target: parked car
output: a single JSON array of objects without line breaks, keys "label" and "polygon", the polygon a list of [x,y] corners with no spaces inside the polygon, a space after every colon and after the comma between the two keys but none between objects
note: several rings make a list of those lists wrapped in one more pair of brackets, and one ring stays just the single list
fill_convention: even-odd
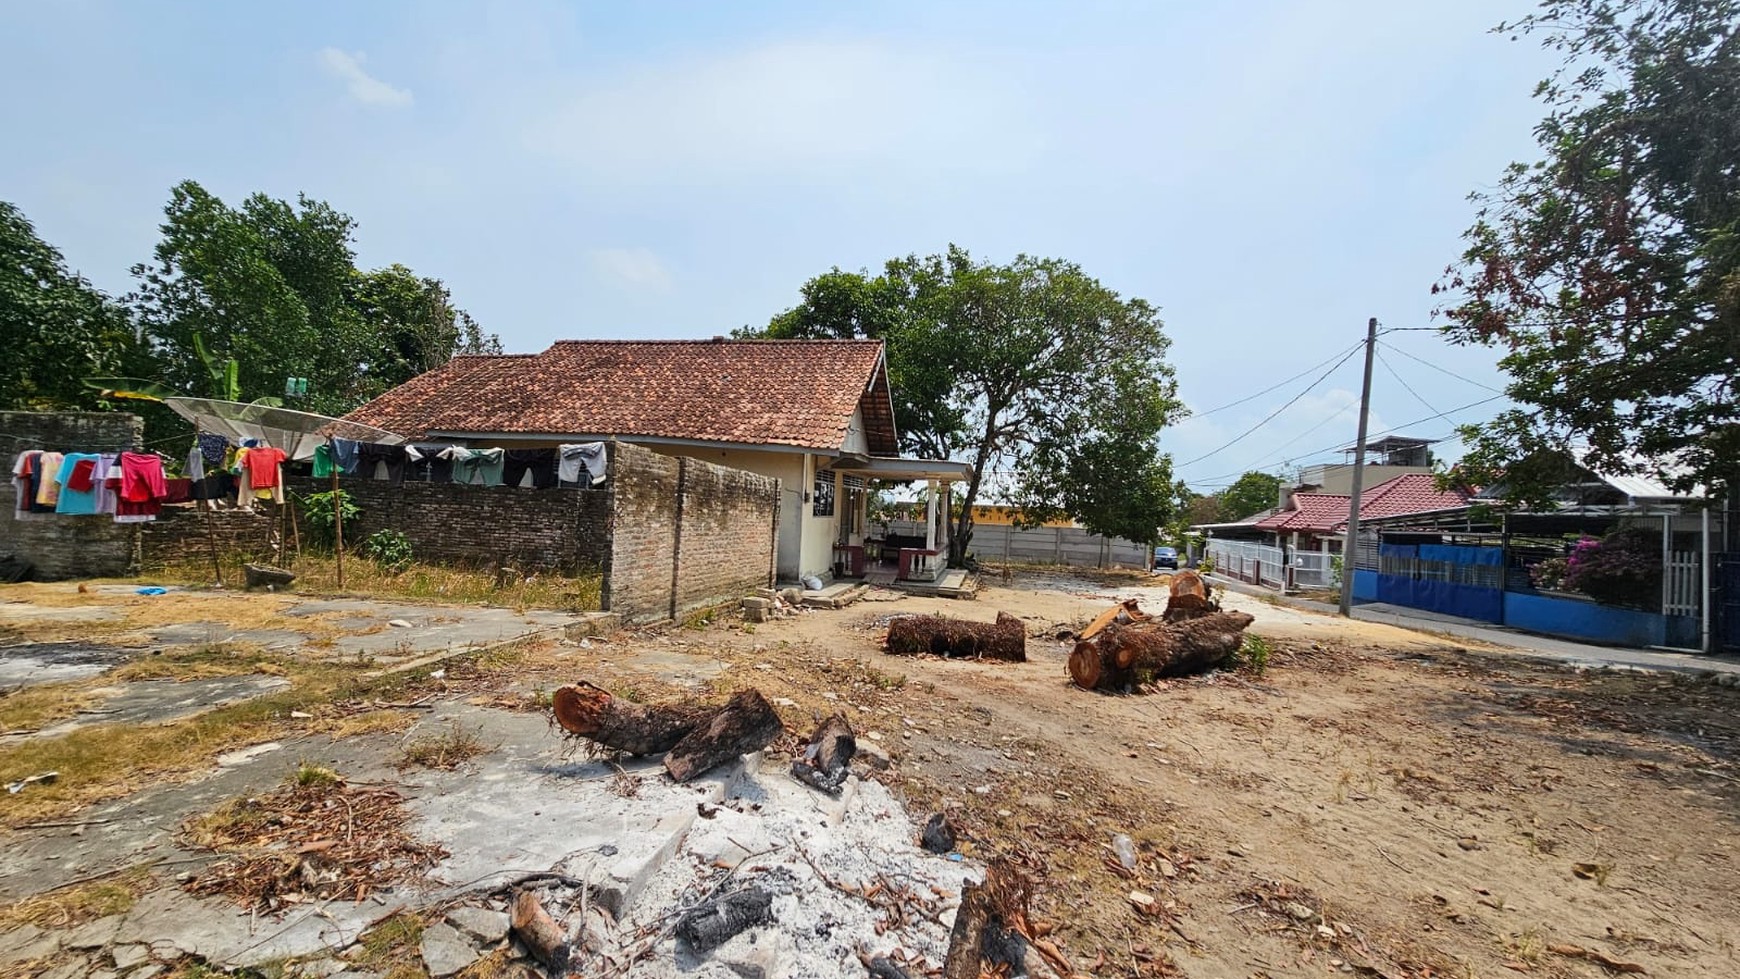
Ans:
[{"label": "parked car", "polygon": [[1176,548],[1164,546],[1155,546],[1153,556],[1152,569],[1157,571],[1161,569],[1177,570],[1179,566],[1178,552]]}]

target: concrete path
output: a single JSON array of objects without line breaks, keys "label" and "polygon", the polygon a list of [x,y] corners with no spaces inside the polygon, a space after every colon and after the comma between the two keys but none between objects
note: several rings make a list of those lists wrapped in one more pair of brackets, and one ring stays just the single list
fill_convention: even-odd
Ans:
[{"label": "concrete path", "polygon": [[[1352,612],[1355,619],[1440,635],[1448,635],[1509,649],[1534,659],[1561,663],[1576,667],[1725,675],[1740,678],[1740,659],[1646,649],[1601,646],[1531,634],[1485,622],[1380,603],[1355,605]],[[1212,581],[1232,591],[1271,599],[1293,608],[1333,616],[1339,613],[1334,605],[1297,598],[1276,596],[1272,591],[1210,575]]]}]

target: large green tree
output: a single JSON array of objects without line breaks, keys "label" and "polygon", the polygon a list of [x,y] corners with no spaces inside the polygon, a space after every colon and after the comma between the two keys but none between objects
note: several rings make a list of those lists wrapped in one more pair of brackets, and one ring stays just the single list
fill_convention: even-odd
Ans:
[{"label": "large green tree", "polygon": [[1227,522],[1236,521],[1277,506],[1282,481],[1278,476],[1258,471],[1251,471],[1245,473],[1218,495],[1218,520]]},{"label": "large green tree", "polygon": [[15,204],[0,201],[0,352],[0,408],[44,410],[91,406],[96,393],[82,384],[92,374],[121,373],[136,352],[135,336],[122,308],[67,267],[61,253],[39,237],[30,221]]},{"label": "large green tree", "polygon": [[1020,256],[1006,265],[980,261],[953,245],[945,254],[890,260],[880,275],[832,270],[804,285],[801,304],[773,318],[765,331],[740,331],[740,335],[787,338],[866,337],[885,339],[903,449],[923,456],[969,460],[974,467],[951,540],[951,560],[960,561],[970,546],[973,508],[989,473],[1009,472],[1009,495],[1034,519],[1066,513],[1095,531],[1151,541],[1169,517],[1174,500],[1169,459],[1159,454],[1159,431],[1180,412],[1159,313],[1144,300],[1123,298],[1067,261]]},{"label": "large green tree", "polygon": [[1521,406],[1462,434],[1471,446],[1461,470],[1472,481],[1489,483],[1501,476],[1512,495],[1526,502],[1546,497],[1544,482],[1562,472],[1563,450],[1575,444],[1603,472],[1655,474],[1682,489],[1701,482],[1735,497],[1740,467],[1740,123],[1740,0],[1546,0],[1535,14],[1499,30],[1537,37],[1564,56],[1563,66],[1537,88],[1548,113],[1536,128],[1540,159],[1511,165],[1494,189],[1477,193],[1478,220],[1466,234],[1468,249],[1442,282],[1452,339],[1502,347],[1509,394]]},{"label": "large green tree", "polygon": [[499,352],[499,342],[453,305],[445,285],[398,265],[366,274],[355,267],[355,220],[325,202],[302,195],[294,203],[255,193],[234,208],[193,181],[185,181],[172,190],[153,261],[133,267],[139,285],[128,298],[158,361],[158,379],[178,390],[214,395],[195,338],[218,360],[238,361],[242,399],[282,395],[288,377],[307,378],[309,393],[291,406],[338,415],[460,352]]}]

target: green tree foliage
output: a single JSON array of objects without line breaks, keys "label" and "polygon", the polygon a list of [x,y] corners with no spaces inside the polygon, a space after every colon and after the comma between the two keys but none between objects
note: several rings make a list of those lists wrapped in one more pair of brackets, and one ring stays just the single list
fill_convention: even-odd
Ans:
[{"label": "green tree foliage", "polygon": [[890,260],[880,275],[833,270],[805,284],[800,305],[773,318],[765,331],[741,330],[738,335],[780,338],[876,337],[885,341],[903,450],[925,457],[966,459],[974,464],[951,543],[953,560],[960,561],[970,545],[973,512],[987,475],[996,470],[1012,473],[1008,495],[1032,520],[1065,513],[1096,531],[1152,542],[1170,515],[1174,500],[1169,458],[1159,455],[1158,432],[1180,412],[1158,312],[1142,299],[1124,299],[1066,261],[1020,256],[1006,265],[978,261],[953,245],[946,254]]},{"label": "green tree foliage", "polygon": [[20,208],[0,200],[0,353],[0,408],[34,410],[90,407],[98,393],[82,385],[88,375],[123,372],[138,350],[123,309],[68,268],[60,252],[42,240]]},{"label": "green tree foliage", "polygon": [[282,395],[287,377],[308,378],[309,394],[291,406],[337,415],[466,349],[499,351],[499,341],[481,331],[468,315],[452,306],[445,285],[396,265],[376,272],[360,273],[354,262],[355,220],[326,203],[300,195],[294,203],[254,193],[235,209],[191,180],[173,187],[153,260],[133,267],[139,285],[128,299],[158,361],[163,382],[182,390],[217,397],[196,346],[196,337],[217,361],[236,359],[242,400]]},{"label": "green tree foliage", "polygon": [[1252,471],[1244,474],[1218,495],[1218,520],[1228,522],[1240,520],[1278,505],[1281,481],[1278,476],[1262,472]]},{"label": "green tree foliage", "polygon": [[1733,489],[1740,459],[1740,169],[1740,0],[1546,0],[1537,13],[1499,30],[1539,37],[1566,60],[1536,91],[1548,113],[1536,129],[1542,159],[1510,166],[1494,190],[1474,194],[1480,216],[1466,235],[1467,251],[1437,288],[1448,291],[1449,333],[1455,340],[1501,346],[1517,409],[1462,434],[1471,447],[1459,475],[1476,483],[1491,483],[1502,473],[1513,498],[1542,498],[1547,487],[1531,484],[1530,472],[1546,478],[1560,467],[1519,465],[1530,458],[1555,459],[1572,442],[1588,445],[1587,463],[1607,473],[1649,472],[1683,489],[1697,483]]}]

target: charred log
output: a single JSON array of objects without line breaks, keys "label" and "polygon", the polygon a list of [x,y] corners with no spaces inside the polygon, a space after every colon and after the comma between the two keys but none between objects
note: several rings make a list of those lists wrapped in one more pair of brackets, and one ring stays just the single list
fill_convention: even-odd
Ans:
[{"label": "charred log", "polygon": [[890,622],[886,644],[888,653],[899,655],[931,654],[945,657],[982,658],[1024,663],[1026,631],[1020,620],[1006,612],[999,612],[995,623],[974,622],[931,615],[898,617]]},{"label": "charred log", "polygon": [[748,928],[773,922],[770,893],[759,887],[750,887],[706,902],[682,915],[676,927],[676,935],[697,953],[705,953],[719,946]]},{"label": "charred log", "polygon": [[724,705],[670,748],[664,759],[664,766],[672,778],[679,782],[686,782],[721,764],[764,748],[783,732],[783,725],[778,715],[759,691],[752,688],[736,692]]},{"label": "charred log", "polygon": [[824,792],[838,794],[850,773],[850,763],[856,752],[856,741],[850,725],[842,714],[836,713],[820,724],[812,735],[803,753],[793,761],[791,771],[793,777]]},{"label": "charred log", "polygon": [[562,929],[543,908],[535,892],[521,889],[515,896],[511,908],[511,930],[534,957],[548,967],[552,975],[567,975],[572,955],[572,950]]}]

